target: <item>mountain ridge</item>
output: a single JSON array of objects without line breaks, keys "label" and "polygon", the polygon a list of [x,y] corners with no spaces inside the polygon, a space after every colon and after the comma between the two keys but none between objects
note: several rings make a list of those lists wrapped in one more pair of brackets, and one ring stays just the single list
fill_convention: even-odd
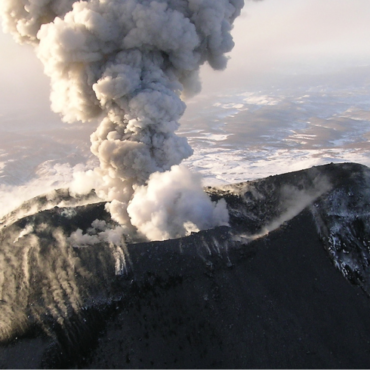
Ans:
[{"label": "mountain ridge", "polygon": [[[18,328],[12,328],[0,348],[0,365],[7,367],[173,367],[248,367],[366,367],[370,360],[370,338],[369,299],[368,219],[370,170],[362,165],[347,163],[326,165],[240,184],[205,189],[213,200],[226,199],[230,215],[230,226],[201,231],[182,238],[164,241],[131,243],[127,241],[115,246],[101,239],[84,247],[75,248],[67,237],[79,229],[91,239],[99,233],[91,231],[91,224],[98,218],[113,230],[119,226],[110,220],[103,203],[82,206],[69,213],[66,208],[53,208],[25,217],[1,230],[2,261],[8,261],[13,271],[7,283],[13,287],[2,291],[3,311],[14,318],[22,319]],[[23,263],[11,256],[17,247]],[[32,223],[29,233],[18,237]]]}]

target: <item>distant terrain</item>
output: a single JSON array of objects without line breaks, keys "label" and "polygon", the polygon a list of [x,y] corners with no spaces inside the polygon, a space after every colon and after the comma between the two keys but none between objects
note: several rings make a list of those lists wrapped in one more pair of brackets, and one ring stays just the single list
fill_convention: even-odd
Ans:
[{"label": "distant terrain", "polygon": [[[360,67],[328,75],[291,75],[267,78],[268,82],[249,83],[248,86],[214,92],[205,92],[187,101],[187,109],[180,123],[179,135],[187,137],[195,153],[183,163],[202,174],[205,185],[217,185],[247,181],[332,162],[350,161],[370,166],[370,143],[369,67]],[[90,151],[89,135],[96,129],[97,122],[69,125],[61,122],[59,117],[50,113],[37,113],[33,107],[25,107],[21,113],[4,109],[0,119],[0,217],[30,198],[46,191],[69,186],[75,172],[94,168],[99,164]]]}]

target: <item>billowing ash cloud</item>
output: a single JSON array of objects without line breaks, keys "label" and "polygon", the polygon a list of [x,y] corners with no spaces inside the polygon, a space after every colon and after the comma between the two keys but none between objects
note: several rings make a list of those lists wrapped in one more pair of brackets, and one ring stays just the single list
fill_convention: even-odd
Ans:
[{"label": "billowing ash cloud", "polygon": [[[94,187],[101,198],[111,202],[108,206],[114,218],[128,231],[134,231],[132,225],[149,238],[163,239],[188,234],[190,229],[197,229],[225,224],[228,218],[226,204],[215,204],[205,197],[199,181],[192,188],[194,198],[199,200],[200,213],[189,212],[186,201],[176,201],[189,191],[185,188],[183,193],[176,187],[175,193],[166,185],[168,181],[187,184],[194,177],[189,171],[179,169],[178,164],[193,153],[185,138],[178,137],[175,133],[179,126],[178,122],[185,109],[185,105],[180,96],[187,96],[197,93],[200,88],[198,73],[200,66],[207,61],[214,69],[225,69],[227,61],[225,54],[233,48],[234,44],[230,33],[233,21],[240,13],[245,0],[92,0],[88,1],[56,0],[35,1],[29,0],[2,0],[1,11],[5,30],[13,34],[18,41],[34,44],[38,56],[44,65],[45,72],[51,79],[51,98],[53,110],[61,114],[65,122],[86,121],[101,118],[101,124],[91,136],[91,150],[100,159],[100,167],[91,173],[77,175],[74,186],[75,190]],[[152,215],[167,212],[160,222]],[[170,216],[174,208],[177,212],[175,224]],[[161,196],[165,193],[160,189],[166,189],[168,198]],[[151,199],[160,193],[160,199]],[[144,206],[150,214],[144,215]],[[170,222],[164,225],[165,218]],[[160,209],[154,209],[156,203]]]}]

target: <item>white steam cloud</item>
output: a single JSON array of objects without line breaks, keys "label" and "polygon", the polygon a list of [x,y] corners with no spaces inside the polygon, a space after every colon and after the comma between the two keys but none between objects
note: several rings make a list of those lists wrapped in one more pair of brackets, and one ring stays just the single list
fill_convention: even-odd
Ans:
[{"label": "white steam cloud", "polygon": [[[185,105],[180,97],[197,93],[200,88],[198,73],[200,66],[206,62],[216,69],[225,69],[227,61],[225,54],[233,48],[234,44],[230,33],[233,21],[240,13],[245,0],[91,0],[87,1],[59,0],[36,1],[28,0],[2,0],[0,7],[5,31],[12,33],[17,41],[35,44],[37,54],[51,80],[51,100],[53,110],[61,114],[65,122],[86,121],[101,118],[101,124],[91,136],[91,150],[100,159],[100,166],[91,173],[77,175],[72,191],[85,193],[95,185],[98,196],[110,202],[109,208],[113,216],[126,231],[134,231],[133,225],[142,234],[151,239],[163,239],[185,235],[194,230],[226,224],[228,216],[225,203],[213,204],[204,194],[200,182],[188,171],[176,166],[193,153],[186,139],[176,136],[180,118],[185,110]],[[171,188],[168,183],[185,185]],[[186,206],[185,193],[189,201]],[[197,211],[189,210],[192,205]]]},{"label": "white steam cloud", "polygon": [[201,189],[201,179],[199,175],[193,174],[184,166],[173,166],[170,171],[162,173],[155,173],[151,175],[147,186],[140,186],[135,189],[135,196],[129,205],[127,210],[131,216],[131,222],[135,226],[151,239],[159,239],[163,238],[177,237],[199,231],[201,229],[210,229],[214,224],[223,225],[228,225],[228,213],[225,213],[226,203],[224,199],[220,200],[216,206],[205,193],[198,190]]}]

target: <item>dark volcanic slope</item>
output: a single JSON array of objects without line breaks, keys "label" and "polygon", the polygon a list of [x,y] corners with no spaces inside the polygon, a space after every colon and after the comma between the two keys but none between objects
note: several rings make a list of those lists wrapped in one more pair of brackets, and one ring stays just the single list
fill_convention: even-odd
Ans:
[{"label": "dark volcanic slope", "polygon": [[[173,257],[170,270],[167,263],[153,262],[144,257],[136,258],[134,262],[144,267],[141,279],[136,281],[133,289],[119,305],[119,313],[111,318],[97,348],[85,365],[89,367],[150,367],[215,368],[328,367],[368,367],[370,363],[370,302],[361,291],[350,286],[332,266],[318,240],[314,223],[308,212],[304,212],[290,222],[286,229],[271,233],[269,237],[230,251],[229,256],[234,265],[229,267],[217,256],[208,258],[209,268],[198,259],[194,261],[190,255]],[[165,253],[164,260],[171,261],[171,253]]]},{"label": "dark volcanic slope", "polygon": [[96,219],[105,220],[112,230],[117,230],[101,203],[73,209],[54,208],[20,220],[2,230],[0,259],[3,272],[0,276],[2,317],[0,323],[2,342],[0,349],[0,367],[24,367],[159,368],[230,367],[234,368],[299,367],[320,367],[353,368],[370,366],[370,318],[368,248],[370,242],[369,223],[369,168],[354,164],[323,166],[248,183],[207,190],[213,198],[224,197],[228,204],[231,216],[230,226],[201,232],[181,239],[158,242],[114,245],[103,240],[82,248],[77,248],[69,237],[78,227],[92,236],[90,225]]}]

